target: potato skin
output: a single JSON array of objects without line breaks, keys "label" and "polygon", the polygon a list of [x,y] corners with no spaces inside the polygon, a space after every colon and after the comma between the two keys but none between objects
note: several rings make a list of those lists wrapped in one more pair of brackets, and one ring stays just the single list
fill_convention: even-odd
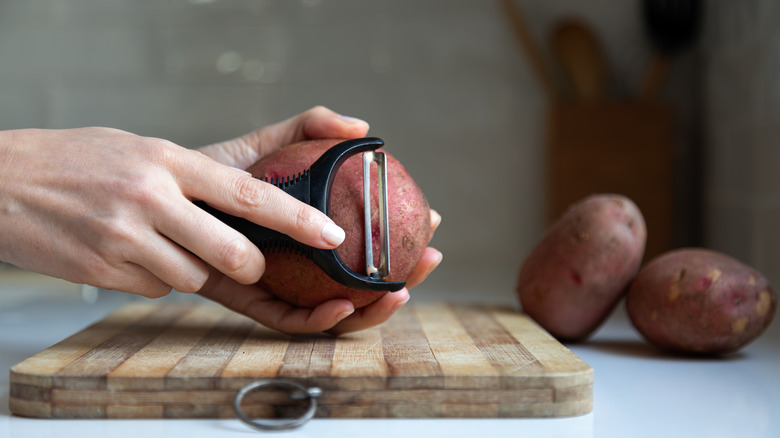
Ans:
[{"label": "potato skin", "polygon": [[638,270],[644,254],[647,233],[644,218],[635,203],[625,196],[612,194],[596,194],[579,201],[561,216],[527,257],[521,268],[517,284],[517,293],[523,310],[556,338],[568,341],[580,341],[586,339],[607,317],[617,304]]},{"label": "potato skin", "polygon": [[771,323],[777,307],[777,297],[765,277],[753,268],[729,256],[716,251],[699,248],[683,248],[661,254],[642,268],[629,290],[626,300],[627,312],[634,326],[648,342],[660,348],[677,352],[707,355],[720,355],[737,351],[758,337]]},{"label": "potato skin", "polygon": [[[390,253],[391,271],[388,281],[404,281],[421,257],[431,237],[429,205],[422,191],[399,161],[385,151],[388,177],[388,214],[390,226]],[[300,255],[266,251],[266,270],[258,284],[283,300],[300,307],[314,307],[328,299],[343,298],[351,300],[357,309],[375,301],[387,293],[351,289],[331,279],[310,260]],[[331,191],[329,216],[346,231],[346,238],[337,251],[343,262],[355,272],[365,272],[365,248],[364,239],[362,158],[359,153],[344,162],[335,177]],[[302,142],[287,146],[255,163],[247,170],[258,178],[284,177],[297,174],[307,169],[328,149],[343,141],[337,138]],[[375,175],[372,180],[372,212],[375,266],[379,264],[379,247],[378,192]]]}]

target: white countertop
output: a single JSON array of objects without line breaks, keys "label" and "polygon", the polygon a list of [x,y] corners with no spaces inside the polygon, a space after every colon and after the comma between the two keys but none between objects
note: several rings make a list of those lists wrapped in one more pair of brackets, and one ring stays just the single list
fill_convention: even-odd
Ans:
[{"label": "white countertop", "polygon": [[[645,344],[628,322],[621,307],[588,343],[566,345],[595,370],[594,411],[584,416],[550,419],[315,419],[298,430],[280,433],[292,437],[345,437],[369,435],[373,438],[406,436],[489,437],[517,436],[540,437],[780,437],[780,324],[776,321],[762,337],[735,355],[720,359],[681,358],[664,354]],[[13,417],[8,410],[9,370],[11,366],[102,318],[119,306],[135,298],[127,294],[99,292],[95,301],[91,291],[84,293],[78,286],[14,270],[0,270],[0,437],[27,438],[60,436],[99,437],[178,437],[247,436],[256,432],[236,420],[45,420]],[[424,284],[412,292],[415,300],[434,300],[444,297]],[[469,295],[448,293],[447,300],[467,300]]]}]

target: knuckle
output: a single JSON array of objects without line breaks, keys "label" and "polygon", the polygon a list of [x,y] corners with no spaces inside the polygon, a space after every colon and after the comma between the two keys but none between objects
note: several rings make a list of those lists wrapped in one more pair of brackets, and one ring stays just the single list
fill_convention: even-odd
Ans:
[{"label": "knuckle", "polygon": [[127,249],[134,248],[141,243],[135,232],[135,227],[126,220],[116,217],[111,217],[98,221],[100,223],[94,227],[99,231],[101,241],[100,246],[101,251],[108,257],[116,252],[118,252],[122,249]]},{"label": "knuckle", "polygon": [[162,167],[168,169],[173,168],[183,159],[180,155],[180,151],[175,149],[164,143],[160,143],[157,152],[157,159]]},{"label": "knuckle", "polygon": [[309,209],[306,205],[301,204],[294,207],[293,216],[293,220],[295,225],[297,229],[302,230],[308,229],[313,227],[316,225],[317,221],[311,213]]},{"label": "knuckle", "polygon": [[178,150],[183,148],[178,147],[170,141],[161,138],[142,136],[138,136],[133,146],[152,164],[164,167],[174,163],[178,160]]},{"label": "knuckle", "polygon": [[205,160],[210,160],[207,156],[198,150],[186,148],[166,139],[146,137],[143,142],[148,154],[153,164],[160,168],[169,171],[182,168],[200,165]]},{"label": "knuckle", "polygon": [[141,183],[137,184],[130,194],[132,200],[135,204],[146,207],[152,206],[157,204],[159,197],[159,191],[155,189],[152,185],[145,181],[141,181]]},{"label": "knuckle", "polygon": [[266,184],[252,177],[246,176],[239,176],[234,183],[234,200],[238,208],[244,210],[254,210],[268,205],[270,202],[269,190]]},{"label": "knuckle", "polygon": [[226,272],[227,273],[234,273],[242,271],[248,265],[250,256],[248,247],[245,242],[237,237],[236,237],[225,240],[221,245],[217,255],[219,263]]},{"label": "knuckle", "polygon": [[85,284],[101,288],[108,288],[107,279],[111,278],[114,270],[104,258],[93,254],[89,256],[83,256],[76,266],[73,271],[75,275],[74,282],[81,284]]},{"label": "knuckle", "polygon": [[172,161],[173,160],[180,161],[184,159],[194,163],[196,162],[213,161],[209,156],[196,149],[190,149],[179,146],[174,143],[170,143],[168,147],[165,148],[166,152]]},{"label": "knuckle", "polygon": [[164,200],[166,191],[163,181],[159,179],[157,175],[151,172],[146,172],[138,171],[121,176],[105,182],[106,187],[109,192],[115,194],[123,200],[131,205],[136,205],[145,209],[151,207],[158,207]]},{"label": "knuckle", "polygon": [[179,153],[183,148],[168,140],[154,137],[144,137],[142,143],[145,148],[155,154],[160,163],[167,164],[174,162],[179,159]]}]

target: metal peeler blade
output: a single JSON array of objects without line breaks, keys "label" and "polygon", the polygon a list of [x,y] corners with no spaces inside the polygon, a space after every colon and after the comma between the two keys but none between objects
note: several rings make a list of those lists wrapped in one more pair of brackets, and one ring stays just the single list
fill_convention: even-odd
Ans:
[{"label": "metal peeler blade", "polygon": [[[350,157],[363,152],[364,216],[365,222],[366,273],[358,273],[346,266],[335,250],[318,249],[301,243],[282,233],[258,225],[239,217],[233,216],[218,210],[201,201],[194,202],[200,207],[243,234],[261,250],[282,250],[298,252],[309,258],[332,279],[350,288],[369,291],[397,291],[405,287],[405,282],[391,282],[383,280],[390,274],[389,239],[389,227],[387,203],[387,180],[385,154],[377,151],[385,143],[379,138],[369,137],[344,141],[327,150],[309,169],[296,176],[291,176],[268,181],[294,197],[314,207],[328,215],[330,193],[335,175],[342,164]],[[373,261],[373,238],[371,228],[370,170],[372,162],[376,162],[379,182],[380,260],[380,267],[375,267]]]}]

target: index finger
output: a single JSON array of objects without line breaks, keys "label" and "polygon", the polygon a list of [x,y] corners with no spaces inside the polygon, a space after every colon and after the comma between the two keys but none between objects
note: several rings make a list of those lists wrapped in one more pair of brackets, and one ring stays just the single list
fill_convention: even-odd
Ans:
[{"label": "index finger", "polygon": [[213,274],[198,293],[203,296],[221,304],[230,309],[249,317],[265,326],[287,334],[318,333],[332,328],[344,318],[353,313],[354,307],[349,300],[339,299],[327,301],[313,309],[295,307],[278,299],[274,295],[255,285],[238,284],[228,277]]},{"label": "index finger", "polygon": [[306,245],[328,249],[336,247],[344,241],[345,232],[326,215],[317,209],[294,198],[275,186],[253,177],[248,173],[218,163],[201,154],[202,159],[185,169],[182,178],[182,183],[185,196],[203,201],[215,208],[226,213],[243,218],[260,225],[281,232]]}]

